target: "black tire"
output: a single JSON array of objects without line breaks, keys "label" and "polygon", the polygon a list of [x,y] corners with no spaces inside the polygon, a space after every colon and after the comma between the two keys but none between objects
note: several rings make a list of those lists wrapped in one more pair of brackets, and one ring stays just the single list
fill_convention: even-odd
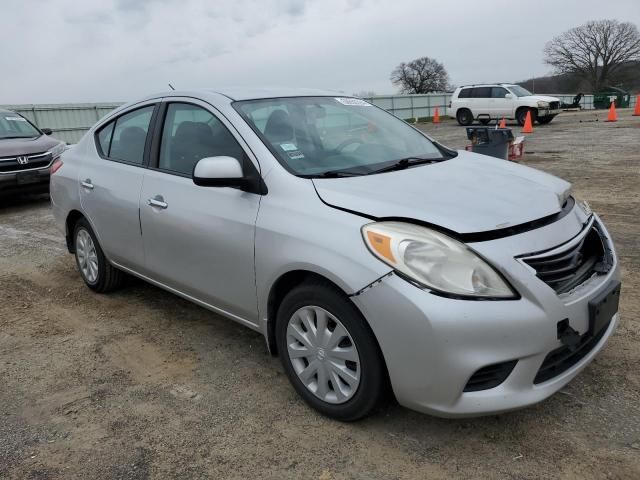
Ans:
[{"label": "black tire", "polygon": [[463,126],[468,126],[472,124],[474,119],[472,112],[468,109],[464,108],[457,110],[456,117],[456,119],[459,124]]},{"label": "black tire", "polygon": [[[91,227],[86,219],[80,218],[74,226],[73,237],[76,264],[81,276],[89,288],[99,293],[106,293],[117,289],[121,287],[125,278],[125,274],[111,265],[106,258],[96,236]],[[78,240],[78,236],[81,231],[85,231],[90,236],[94,246],[97,259],[98,270],[97,277],[94,281],[90,281],[84,274],[79,260],[77,244]]]},{"label": "black tire", "polygon": [[537,119],[538,123],[543,124],[543,125],[548,124],[552,121],[555,116],[556,115],[551,115],[547,116],[539,117]]},{"label": "black tire", "polygon": [[520,126],[524,126],[526,119],[527,112],[530,111],[531,113],[531,118],[532,124],[536,122],[537,116],[537,110],[532,108],[523,107],[519,109],[518,109],[516,113],[516,119],[518,123]]},{"label": "black tire", "polygon": [[487,118],[482,118],[478,121],[483,125],[488,125],[491,121],[491,119]]},{"label": "black tire", "polygon": [[[323,414],[336,420],[349,422],[358,420],[370,414],[387,397],[388,385],[386,369],[381,352],[372,331],[358,310],[343,293],[327,283],[320,281],[309,281],[294,288],[285,296],[278,309],[276,321],[276,339],[280,358],[288,378],[299,395],[304,399],[306,403]],[[319,398],[305,386],[294,369],[290,359],[287,347],[287,328],[292,315],[304,306],[314,306],[323,308],[337,318],[346,329],[355,344],[360,362],[360,382],[355,393],[344,403],[329,403]]]}]

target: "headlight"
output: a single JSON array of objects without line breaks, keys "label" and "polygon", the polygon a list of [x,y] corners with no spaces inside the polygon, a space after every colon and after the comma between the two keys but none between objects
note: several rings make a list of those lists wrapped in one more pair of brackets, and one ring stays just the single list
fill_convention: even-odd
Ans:
[{"label": "headlight", "polygon": [[430,289],[460,296],[504,298],[515,298],[516,294],[495,270],[464,244],[448,236],[436,231],[407,223],[389,221],[367,224],[362,229],[364,241],[375,256],[409,278]]},{"label": "headlight", "polygon": [[53,160],[54,159],[58,157],[65,151],[67,146],[63,143],[59,143],[59,144],[55,146],[48,150],[48,153],[51,154]]},{"label": "headlight", "polygon": [[538,101],[537,104],[537,105],[539,108],[543,108],[545,109],[550,107],[550,106],[549,102],[542,101]]}]

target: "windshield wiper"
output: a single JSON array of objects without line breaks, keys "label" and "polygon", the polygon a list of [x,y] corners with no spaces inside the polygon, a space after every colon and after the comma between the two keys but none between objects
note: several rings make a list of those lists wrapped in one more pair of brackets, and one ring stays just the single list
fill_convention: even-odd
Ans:
[{"label": "windshield wiper", "polygon": [[422,164],[438,163],[441,159],[427,159],[415,157],[407,157],[409,158],[404,158],[397,161],[392,164],[378,169],[372,170],[366,173],[368,175],[375,174],[392,171],[401,170],[405,169],[411,166]]},{"label": "windshield wiper", "polygon": [[28,138],[36,138],[33,136],[26,136],[22,135],[24,136],[6,136],[0,137],[0,139],[11,139]]},{"label": "windshield wiper", "polygon": [[304,178],[335,178],[350,177],[359,176],[363,174],[351,172],[346,170],[330,170],[325,172],[314,174],[299,175]]}]

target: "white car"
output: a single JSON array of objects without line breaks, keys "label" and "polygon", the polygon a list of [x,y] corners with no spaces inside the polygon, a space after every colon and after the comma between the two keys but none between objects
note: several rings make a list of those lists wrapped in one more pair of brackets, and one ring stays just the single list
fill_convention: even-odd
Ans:
[{"label": "white car", "polygon": [[492,120],[509,119],[516,119],[520,125],[524,125],[527,112],[531,111],[531,118],[533,122],[537,121],[542,124],[548,124],[555,116],[561,112],[561,103],[558,98],[533,94],[519,85],[505,84],[481,84],[483,85],[462,86],[457,88],[454,92],[449,103],[450,115],[455,117],[460,125],[467,126],[472,124],[475,119],[486,125]]}]

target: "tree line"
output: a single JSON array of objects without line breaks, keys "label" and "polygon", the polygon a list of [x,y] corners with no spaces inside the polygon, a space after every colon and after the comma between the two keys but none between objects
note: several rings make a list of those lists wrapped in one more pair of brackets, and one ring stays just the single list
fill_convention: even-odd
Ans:
[{"label": "tree line", "polygon": [[[636,25],[632,23],[606,19],[589,22],[569,30],[553,38],[544,46],[544,60],[558,74],[569,75],[584,80],[592,90],[596,91],[616,81],[621,71],[631,62],[640,61],[640,34]],[[426,56],[407,62],[402,62],[391,72],[390,81],[404,94],[420,94],[452,90],[448,74],[443,64],[435,59]]]}]

